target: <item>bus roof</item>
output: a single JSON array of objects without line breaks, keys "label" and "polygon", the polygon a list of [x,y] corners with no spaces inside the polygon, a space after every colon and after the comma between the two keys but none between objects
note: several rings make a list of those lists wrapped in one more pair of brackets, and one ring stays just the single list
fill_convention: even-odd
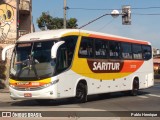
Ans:
[{"label": "bus roof", "polygon": [[51,39],[59,38],[63,36],[65,34],[72,32],[77,32],[78,34],[79,30],[77,29],[78,30],[74,29],[60,29],[56,30],[52,30],[42,31],[30,33],[23,36],[18,39],[18,42],[29,41],[31,40],[32,41],[44,40]]},{"label": "bus roof", "polygon": [[127,42],[138,43],[151,45],[151,43],[146,41],[138,40],[137,40],[130,38],[114,35],[103,33],[95,32],[86,30],[76,29],[60,29],[56,30],[51,30],[36,32],[28,34],[25,35],[19,38],[17,42],[21,42],[34,41],[42,40],[53,39],[59,38],[68,35],[66,34],[72,35],[73,32],[74,34],[75,35],[86,35],[84,36],[99,38],[111,40],[123,41]]}]

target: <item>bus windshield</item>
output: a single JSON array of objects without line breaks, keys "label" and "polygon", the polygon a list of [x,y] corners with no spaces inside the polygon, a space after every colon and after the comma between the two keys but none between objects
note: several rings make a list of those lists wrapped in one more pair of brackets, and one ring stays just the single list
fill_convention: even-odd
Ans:
[{"label": "bus windshield", "polygon": [[53,59],[51,59],[51,49],[53,45],[58,41],[56,40],[50,40],[52,41],[38,42],[19,43],[18,42],[13,52],[12,58],[10,71],[10,75],[11,79],[24,80],[38,80],[43,78],[47,78],[53,76],[55,69],[55,60]]}]

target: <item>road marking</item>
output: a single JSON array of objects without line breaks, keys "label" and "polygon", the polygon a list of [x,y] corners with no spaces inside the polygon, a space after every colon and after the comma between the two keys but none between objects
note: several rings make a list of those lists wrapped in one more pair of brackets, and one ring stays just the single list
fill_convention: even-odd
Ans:
[{"label": "road marking", "polygon": [[147,94],[150,96],[156,97],[160,97],[160,95],[152,94]]},{"label": "road marking", "polygon": [[145,99],[150,97],[144,96],[138,96],[138,97],[142,98],[146,98]]}]

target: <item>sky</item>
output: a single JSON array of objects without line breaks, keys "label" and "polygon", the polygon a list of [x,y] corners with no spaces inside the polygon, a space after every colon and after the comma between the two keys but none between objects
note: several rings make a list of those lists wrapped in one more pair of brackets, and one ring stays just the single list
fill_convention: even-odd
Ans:
[{"label": "sky", "polygon": [[[120,16],[116,18],[111,17],[113,16],[108,15],[85,27],[82,29],[99,32],[127,37],[135,39],[148,41],[151,42],[152,46],[156,48],[160,49],[160,25],[159,20],[160,22],[160,0],[65,0],[67,1],[67,5],[70,9],[67,10],[67,19],[74,18],[78,19],[78,27],[79,27],[100,16],[106,13],[110,14],[113,11],[108,9],[117,9],[121,14],[121,9],[123,5],[130,5],[132,9],[131,10],[131,18],[132,20],[131,25],[122,25],[122,17]],[[38,17],[40,17],[41,13],[44,12],[49,12],[50,15],[54,17],[58,17],[63,18],[63,4],[64,0],[32,0],[32,9],[33,21],[36,31],[40,31],[40,30],[37,25],[36,21]],[[159,14],[159,15],[137,15],[139,14]],[[148,8],[146,9],[134,9],[136,8]],[[96,10],[85,10],[87,9],[98,9]],[[85,8],[83,9],[76,9],[78,8]],[[105,9],[107,10],[98,10],[100,9]]]}]

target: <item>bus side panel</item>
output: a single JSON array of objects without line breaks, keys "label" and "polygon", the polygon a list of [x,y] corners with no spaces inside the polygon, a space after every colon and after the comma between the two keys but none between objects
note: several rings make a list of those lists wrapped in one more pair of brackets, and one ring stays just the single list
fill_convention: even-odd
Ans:
[{"label": "bus side panel", "polygon": [[139,81],[140,85],[139,88],[141,89],[150,87],[154,85],[154,81],[153,66],[153,60],[151,59],[152,60],[145,61],[141,68],[135,73],[139,74],[136,76],[139,76]]},{"label": "bus side panel", "polygon": [[61,98],[74,97],[76,92],[75,93],[76,89],[76,86],[79,80],[85,79],[84,77],[79,75],[71,70],[67,70],[69,71],[66,71],[58,75],[59,80],[57,88],[58,88],[58,97]]},{"label": "bus side panel", "polygon": [[132,89],[131,86],[132,81],[129,79],[132,77],[128,76],[124,78],[118,79],[107,80],[95,79],[83,76],[76,73],[70,70],[68,71],[67,71],[58,75],[59,81],[57,86],[58,94],[58,98],[62,98],[73,97],[75,96],[76,90],[77,85],[80,80],[86,80],[88,89],[88,95],[90,95],[102,93],[106,93],[119,91],[123,91]]}]

